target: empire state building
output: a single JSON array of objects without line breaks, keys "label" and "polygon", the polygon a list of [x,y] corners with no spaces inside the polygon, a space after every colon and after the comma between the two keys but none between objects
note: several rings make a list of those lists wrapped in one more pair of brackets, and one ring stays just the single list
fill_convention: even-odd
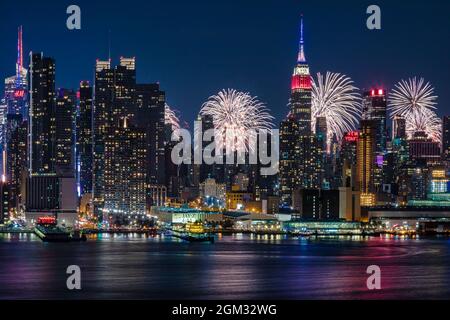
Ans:
[{"label": "empire state building", "polygon": [[297,61],[292,77],[290,101],[289,100],[290,111],[287,117],[280,125],[280,173],[279,178],[281,202],[285,206],[293,206],[292,196],[295,190],[308,189],[316,189],[320,187],[321,181],[322,164],[321,160],[323,151],[318,142],[316,136],[312,134],[311,121],[312,91],[312,80],[310,75],[309,66],[306,61],[304,46],[304,34],[303,19],[302,17],[300,31],[300,43]]},{"label": "empire state building", "polygon": [[297,64],[294,69],[291,85],[291,95],[290,102],[291,114],[299,123],[299,129],[301,134],[309,135],[311,132],[311,105],[312,95],[311,78],[308,64],[306,60],[304,46],[304,37],[303,18],[301,19],[299,53],[298,54]]}]

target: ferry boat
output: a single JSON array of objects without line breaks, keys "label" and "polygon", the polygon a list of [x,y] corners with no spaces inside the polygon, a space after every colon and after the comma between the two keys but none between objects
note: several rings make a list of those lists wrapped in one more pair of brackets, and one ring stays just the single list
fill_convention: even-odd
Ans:
[{"label": "ferry boat", "polygon": [[198,222],[193,222],[195,223],[190,222],[186,224],[185,229],[186,232],[194,234],[201,234],[205,233],[205,229],[202,223]]},{"label": "ferry boat", "polygon": [[204,227],[202,223],[198,222],[194,222],[196,223],[187,223],[184,229],[184,231],[180,232],[174,231],[172,235],[180,239],[191,242],[209,242],[214,243],[214,236],[207,232]]}]

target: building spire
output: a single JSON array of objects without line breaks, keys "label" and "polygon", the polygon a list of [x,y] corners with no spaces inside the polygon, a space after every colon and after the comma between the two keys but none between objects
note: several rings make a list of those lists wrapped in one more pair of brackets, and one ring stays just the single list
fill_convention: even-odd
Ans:
[{"label": "building spire", "polygon": [[17,56],[16,69],[17,79],[20,80],[22,74],[23,64],[23,51],[22,32],[22,26],[19,26],[18,31],[18,37]]},{"label": "building spire", "polygon": [[301,63],[305,63],[306,61],[306,59],[304,49],[304,35],[303,18],[303,14],[301,14],[301,18],[300,35],[300,42],[299,47],[298,62]]},{"label": "building spire", "polygon": [[112,62],[111,61],[111,29],[109,29],[108,32],[108,61]]}]

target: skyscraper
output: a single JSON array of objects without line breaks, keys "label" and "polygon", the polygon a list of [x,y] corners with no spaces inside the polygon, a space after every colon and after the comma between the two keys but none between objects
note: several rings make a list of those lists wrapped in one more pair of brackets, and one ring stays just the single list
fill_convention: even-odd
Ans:
[{"label": "skyscraper", "polygon": [[[148,156],[148,143],[152,143],[156,151],[161,146],[153,144],[156,132],[151,131],[151,126],[148,122],[152,116],[151,107],[156,103],[159,110],[157,118],[161,125],[161,107],[164,111],[164,94],[160,92],[155,96],[155,88],[158,92],[160,87],[137,86],[136,79],[135,59],[122,57],[119,64],[112,69],[109,61],[97,61],[96,70],[94,114],[94,172],[93,177],[94,201],[94,212],[101,221],[114,219],[121,215],[143,215],[146,211],[146,197],[147,173],[150,169],[147,164]],[[150,136],[147,142],[147,130]],[[164,169],[159,166],[158,170]],[[138,87],[139,92],[135,93]]]},{"label": "skyscraper", "polygon": [[105,145],[105,168],[104,175],[105,187],[103,214],[108,216],[114,223],[114,218],[120,216],[141,216],[146,214],[146,181],[147,167],[146,162],[147,158],[146,139],[146,134],[145,130],[129,126],[125,117],[122,125],[111,127],[111,133],[114,137],[109,136],[106,140]]},{"label": "skyscraper", "polygon": [[74,177],[75,175],[75,129],[76,107],[76,94],[74,91],[65,89],[59,89],[56,101],[56,132],[55,130],[56,143],[55,170],[60,175]]},{"label": "skyscraper", "polygon": [[359,138],[359,131],[353,131],[345,134],[343,138],[341,143],[340,158],[339,157],[342,176],[342,180],[341,187],[352,188],[353,190],[357,189],[356,175],[357,165],[357,145]]},{"label": "skyscraper", "polygon": [[27,78],[28,72],[26,68],[24,68],[23,61],[23,50],[22,29],[22,25],[18,29],[17,57],[16,68],[16,74],[12,76],[5,79],[5,100],[7,105],[8,111],[7,109],[8,114],[21,114],[25,118],[27,112],[28,80]]},{"label": "skyscraper", "polygon": [[302,17],[301,23],[299,50],[297,62],[292,77],[291,86],[290,109],[291,113],[299,123],[299,130],[302,135],[311,135],[311,101],[312,93],[311,78],[308,64],[306,61],[304,46],[304,40],[303,19]]},{"label": "skyscraper", "polygon": [[19,205],[25,199],[22,199],[22,187],[26,182],[27,156],[27,135],[28,125],[27,121],[22,121],[22,115],[18,114],[12,114],[8,115],[9,131],[10,132],[6,151],[6,178],[9,188],[9,201],[11,210],[17,209]]},{"label": "skyscraper", "polygon": [[152,84],[136,84],[136,98],[135,115],[133,120],[133,124],[140,128],[145,129],[147,134],[147,156],[148,170],[147,174],[148,184],[157,185],[164,185],[165,181],[165,95],[164,91],[161,91],[158,83]]},{"label": "skyscraper", "polygon": [[392,125],[392,151],[391,158],[393,161],[393,165],[391,168],[387,168],[386,173],[392,172],[392,179],[386,179],[386,183],[393,183],[397,190],[397,194],[403,190],[406,190],[406,185],[401,181],[406,181],[401,177],[405,175],[405,170],[409,160],[409,144],[407,140],[406,127],[406,119],[401,116],[397,115],[393,118]]},{"label": "skyscraper", "polygon": [[299,141],[299,146],[298,150],[299,154],[299,158],[298,162],[299,166],[299,188],[316,189],[322,188],[321,187],[323,175],[323,155],[324,151],[320,143],[315,135],[311,134],[308,136],[300,136]]},{"label": "skyscraper", "polygon": [[110,61],[104,61],[96,60],[95,85],[95,95],[93,123],[93,131],[94,135],[93,139],[94,143],[93,148],[93,197],[94,213],[101,219],[103,211],[104,197],[104,191],[105,145],[105,141],[110,121],[110,116],[112,108],[114,91],[114,71],[112,70]]},{"label": "skyscraper", "polygon": [[[200,165],[199,172],[200,177],[199,180],[200,183],[204,182],[206,179],[213,178],[219,183],[223,183],[223,174],[219,174],[217,169],[223,166],[219,164],[209,165],[204,163]],[[214,124],[212,116],[208,115],[199,115],[196,121],[201,121],[201,129],[203,134],[208,130],[214,129]],[[205,149],[209,144],[209,142],[205,142],[202,138],[201,145],[203,155]]]},{"label": "skyscraper", "polygon": [[299,51],[296,65],[293,72],[291,84],[290,111],[288,117],[280,125],[280,191],[283,205],[292,205],[292,192],[298,188],[320,188],[322,170],[321,166],[322,160],[322,149],[319,145],[317,137],[312,134],[311,121],[311,113],[312,81],[309,70],[309,66],[306,60],[304,46],[303,17],[301,21]]},{"label": "skyscraper", "polygon": [[112,112],[111,117],[112,125],[120,125],[124,118],[132,119],[135,113],[135,101],[136,77],[135,58],[130,58],[120,57],[120,63],[114,69],[114,102],[112,105]]},{"label": "skyscraper", "polygon": [[408,141],[409,149],[409,156],[410,160],[415,161],[422,160],[429,164],[439,163],[441,159],[441,150],[438,142],[434,141],[428,137],[426,133],[422,131],[419,131],[414,133],[413,137]]},{"label": "skyscraper", "polygon": [[71,91],[61,89],[56,98],[55,85],[55,62],[53,58],[44,57],[42,53],[38,54],[30,53],[30,109],[28,129],[28,168],[29,172],[26,179],[25,197],[25,215],[27,223],[34,224],[43,215],[53,214],[57,218],[60,225],[74,225],[77,215],[76,183],[73,169],[74,127],[75,94]]},{"label": "skyscraper", "polygon": [[3,99],[1,103],[0,101],[0,154],[5,148],[5,146],[7,138],[7,104],[6,104]]},{"label": "skyscraper", "polygon": [[327,121],[326,117],[317,117],[316,122],[316,126],[315,131],[318,141],[322,147],[323,150],[326,150],[327,144],[327,134],[328,130],[327,125]]},{"label": "skyscraper", "polygon": [[357,144],[357,181],[359,189],[361,192],[361,206],[371,206],[375,204],[374,181],[373,172],[373,168],[375,164],[374,154],[376,134],[376,123],[372,120],[362,120],[360,132]]},{"label": "skyscraper", "polygon": [[93,150],[93,129],[92,125],[93,117],[93,89],[87,81],[83,81],[80,83],[79,94],[79,105],[77,127],[77,158],[79,194],[81,196],[88,193],[92,193],[92,182]]},{"label": "skyscraper", "polygon": [[405,139],[405,141],[407,137],[406,132],[406,120],[403,116],[395,115],[392,122],[392,136],[393,140],[396,139]]},{"label": "skyscraper", "polygon": [[285,120],[281,122],[280,127],[280,170],[279,174],[280,194],[282,204],[292,206],[292,193],[299,183],[298,182],[298,146],[299,127],[298,123],[292,115],[289,115]]},{"label": "skyscraper", "polygon": [[375,129],[374,154],[375,164],[372,169],[373,181],[374,186],[377,192],[381,190],[384,181],[383,172],[384,157],[385,157],[387,150],[387,105],[386,90],[378,88],[376,89],[372,89],[364,93],[363,110],[363,119],[372,120]]},{"label": "skyscraper", "polygon": [[9,191],[8,184],[4,181],[0,181],[0,224],[5,224],[9,221],[10,217],[9,212]]},{"label": "skyscraper", "polygon": [[[21,120],[26,120],[28,116],[28,71],[23,65],[23,53],[22,30],[21,25],[18,30],[17,54],[16,69],[16,74],[5,79],[4,96],[0,104],[0,158],[4,156],[2,151],[7,149],[6,143],[7,144],[12,133],[7,130],[15,127],[15,123],[8,123],[8,115],[21,115]],[[16,117],[9,118],[14,121],[18,119]],[[0,163],[4,163],[1,160]]]},{"label": "skyscraper", "polygon": [[31,174],[38,173],[55,173],[54,167],[56,154],[56,125],[55,80],[55,62],[53,58],[45,57],[41,54],[30,53],[30,93],[29,138],[29,152],[28,156],[29,162],[29,171]]},{"label": "skyscraper", "polygon": [[364,93],[363,111],[366,120],[374,120],[376,128],[376,138],[375,151],[378,155],[386,152],[387,134],[387,102],[386,91],[383,89],[373,89]]}]

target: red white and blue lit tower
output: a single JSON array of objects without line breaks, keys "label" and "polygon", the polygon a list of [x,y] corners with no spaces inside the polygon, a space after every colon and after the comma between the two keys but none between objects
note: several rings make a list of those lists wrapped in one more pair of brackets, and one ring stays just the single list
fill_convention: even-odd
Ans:
[{"label": "red white and blue lit tower", "polygon": [[312,89],[312,82],[308,64],[306,60],[304,44],[304,35],[303,16],[301,20],[299,50],[297,62],[292,76],[290,105],[291,113],[299,123],[301,134],[311,134],[311,111]]},{"label": "red white and blue lit tower", "polygon": [[319,188],[321,183],[322,166],[321,157],[323,150],[319,146],[316,136],[312,134],[311,121],[312,89],[312,81],[308,65],[305,54],[303,17],[302,16],[300,28],[300,36],[299,51],[296,65],[292,76],[290,102],[289,101],[290,111],[288,116],[280,125],[280,161],[279,186],[282,205],[293,207],[292,195],[295,190],[304,189]]}]

